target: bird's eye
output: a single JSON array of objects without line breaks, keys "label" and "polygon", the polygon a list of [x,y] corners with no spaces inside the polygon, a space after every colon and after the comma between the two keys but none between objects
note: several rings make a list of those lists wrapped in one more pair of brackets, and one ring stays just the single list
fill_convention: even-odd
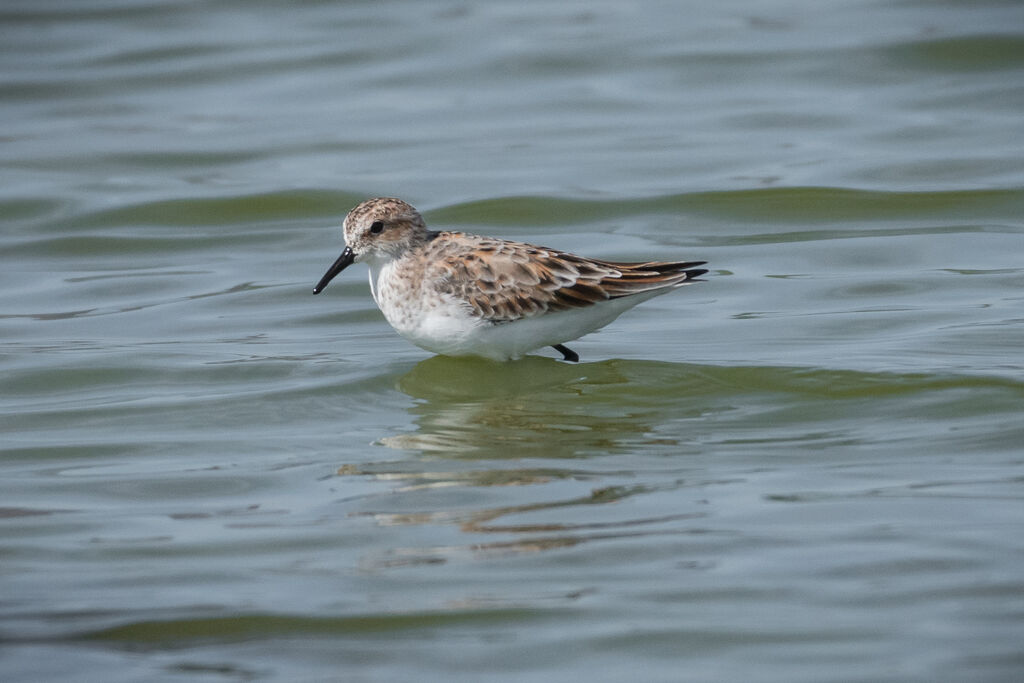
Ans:
[{"label": "bird's eye", "polygon": [[378,234],[383,231],[384,225],[382,221],[374,221],[370,227],[370,232],[373,234]]}]

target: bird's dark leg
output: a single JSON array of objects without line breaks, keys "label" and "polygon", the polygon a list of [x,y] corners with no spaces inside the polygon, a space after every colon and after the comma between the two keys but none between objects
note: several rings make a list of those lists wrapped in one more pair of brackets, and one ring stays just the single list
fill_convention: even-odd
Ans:
[{"label": "bird's dark leg", "polygon": [[578,354],[561,344],[556,344],[551,347],[563,354],[563,360],[571,362],[578,362],[579,358]]}]

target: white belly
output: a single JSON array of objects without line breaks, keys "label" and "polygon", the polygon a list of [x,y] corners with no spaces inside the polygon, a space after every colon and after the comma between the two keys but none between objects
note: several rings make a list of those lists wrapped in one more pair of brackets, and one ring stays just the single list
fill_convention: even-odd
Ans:
[{"label": "white belly", "polygon": [[607,325],[638,302],[631,300],[612,300],[582,309],[548,313],[505,323],[492,324],[470,315],[468,308],[453,300],[439,300],[428,306],[417,305],[415,299],[409,302],[399,302],[382,309],[388,321],[400,335],[420,347],[438,354],[455,356],[474,355],[496,360],[514,359],[537,349],[573,340]]}]

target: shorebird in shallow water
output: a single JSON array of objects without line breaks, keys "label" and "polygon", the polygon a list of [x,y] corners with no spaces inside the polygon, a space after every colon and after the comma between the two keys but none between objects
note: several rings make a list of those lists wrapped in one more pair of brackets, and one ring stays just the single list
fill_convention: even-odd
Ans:
[{"label": "shorebird in shallow water", "polygon": [[343,222],[345,249],[312,291],[318,295],[335,276],[354,262],[367,262],[372,296],[389,323],[402,337],[431,352],[455,356],[473,355],[498,360],[508,360],[550,345],[570,361],[579,361],[578,355],[563,344],[610,324],[620,314],[643,301],[691,283],[705,272],[702,261],[623,263],[592,259],[545,247],[458,232],[428,230],[423,218],[412,206],[397,198],[374,198],[353,207]]}]

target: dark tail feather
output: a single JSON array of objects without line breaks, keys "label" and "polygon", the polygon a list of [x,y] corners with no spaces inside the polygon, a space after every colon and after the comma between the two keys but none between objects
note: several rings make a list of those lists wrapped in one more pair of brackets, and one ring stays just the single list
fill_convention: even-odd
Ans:
[{"label": "dark tail feather", "polygon": [[635,264],[609,263],[620,272],[620,277],[606,277],[600,282],[603,289],[611,299],[652,291],[678,287],[691,282],[701,275],[706,274],[709,270],[693,267],[705,264],[702,260],[692,262],[651,262]]}]

